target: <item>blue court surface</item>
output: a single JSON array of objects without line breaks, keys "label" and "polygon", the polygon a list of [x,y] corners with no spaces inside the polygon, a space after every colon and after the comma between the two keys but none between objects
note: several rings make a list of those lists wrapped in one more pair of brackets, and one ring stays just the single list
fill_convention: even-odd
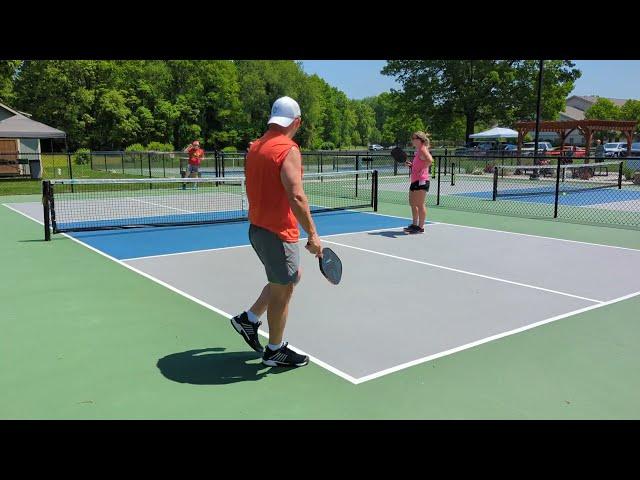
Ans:
[{"label": "blue court surface", "polygon": [[[559,201],[564,205],[577,206],[586,206],[606,203],[610,203],[640,199],[640,191],[620,190],[613,188],[608,188],[603,196],[602,189],[598,189],[575,192],[567,192],[563,195],[561,192]],[[551,204],[555,204],[555,194],[552,192],[548,194],[540,193],[540,188],[531,188],[529,189],[509,189],[501,192],[504,196],[498,196],[498,201],[507,200],[531,203]],[[453,195],[492,200],[492,191],[479,191],[472,192],[457,193]],[[553,185],[551,190],[556,189]]]},{"label": "blue court surface", "polygon": [[[70,235],[99,250],[117,259],[125,259],[229,247],[249,244],[248,237],[248,221],[240,222],[205,225],[174,227],[155,227],[70,233]],[[319,232],[324,236],[346,233],[363,232],[375,229],[404,227],[408,224],[406,219],[348,210],[339,210],[314,214],[314,219]],[[301,228],[301,238],[306,238],[303,230]]]}]

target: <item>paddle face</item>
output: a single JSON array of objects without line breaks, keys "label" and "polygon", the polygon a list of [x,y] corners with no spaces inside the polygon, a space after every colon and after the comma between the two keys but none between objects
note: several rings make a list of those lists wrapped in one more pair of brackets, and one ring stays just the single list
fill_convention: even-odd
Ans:
[{"label": "paddle face", "polygon": [[329,282],[335,285],[340,283],[342,275],[342,264],[340,259],[334,251],[329,248],[324,248],[322,251],[323,257],[318,259],[321,273],[327,278]]},{"label": "paddle face", "polygon": [[391,150],[391,155],[397,163],[403,163],[407,161],[407,155],[400,147],[396,147]]}]

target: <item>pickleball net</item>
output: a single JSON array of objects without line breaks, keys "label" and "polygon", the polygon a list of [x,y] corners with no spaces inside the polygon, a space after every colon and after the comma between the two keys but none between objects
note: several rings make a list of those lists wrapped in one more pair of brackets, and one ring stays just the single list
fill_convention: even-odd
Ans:
[{"label": "pickleball net", "polygon": [[[43,199],[46,237],[50,238],[50,231],[57,233],[130,228],[176,226],[208,224],[248,220],[248,204],[244,177],[214,177],[208,178],[83,179],[62,179],[43,181]],[[303,175],[303,183],[312,213],[348,209],[372,208],[377,211],[377,173],[374,169],[343,172],[313,173]]]}]

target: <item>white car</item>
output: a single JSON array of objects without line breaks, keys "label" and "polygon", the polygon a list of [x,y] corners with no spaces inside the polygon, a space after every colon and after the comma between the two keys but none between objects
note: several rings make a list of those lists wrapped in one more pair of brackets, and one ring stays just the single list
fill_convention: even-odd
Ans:
[{"label": "white car", "polygon": [[378,144],[373,144],[369,146],[369,150],[372,151],[377,151],[384,150],[384,147]]},{"label": "white car", "polygon": [[[535,147],[535,142],[527,142],[522,145],[521,152],[524,155],[533,155]],[[538,153],[544,153],[548,151],[554,149],[550,142],[544,142],[538,141]]]},{"label": "white car", "polygon": [[621,152],[626,152],[627,148],[627,142],[613,142],[604,144],[605,156],[608,157],[619,157]]}]

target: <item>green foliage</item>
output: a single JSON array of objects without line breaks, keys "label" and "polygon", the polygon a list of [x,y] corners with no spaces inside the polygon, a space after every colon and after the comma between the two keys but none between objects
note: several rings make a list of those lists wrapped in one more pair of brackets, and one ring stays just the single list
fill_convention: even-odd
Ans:
[{"label": "green foliage", "polygon": [[145,150],[149,151],[166,152],[171,152],[175,151],[174,147],[171,143],[151,142],[150,142],[147,146]]},{"label": "green foliage", "polygon": [[227,146],[222,149],[222,152],[236,152],[239,150],[234,146]]},{"label": "green foliage", "polygon": [[336,148],[335,144],[331,142],[323,142],[320,147],[321,150],[335,150]]},{"label": "green foliage", "polygon": [[125,149],[125,151],[130,152],[128,151],[139,152],[146,151],[147,149],[141,144],[137,143],[127,146]]},{"label": "green foliage", "polygon": [[75,164],[80,165],[85,165],[90,163],[91,153],[90,155],[90,150],[86,148],[81,148],[77,150],[76,151],[73,157],[74,161]]},{"label": "green foliage", "polygon": [[[402,105],[403,111],[419,116],[437,137],[443,137],[445,133],[451,134],[450,127],[456,125],[454,132],[461,130],[460,119],[464,119],[465,140],[474,130],[477,122],[510,124],[517,120],[526,120],[535,115],[537,87],[538,62],[526,60],[394,60],[388,62],[381,73],[395,77],[403,86],[397,105]],[[566,97],[573,88],[573,83],[581,74],[570,61],[546,61],[543,79],[543,118],[555,118],[564,107]]]},{"label": "green foliage", "polygon": [[[460,142],[477,125],[528,119],[535,110],[535,85],[538,64],[533,61],[389,61],[383,73],[396,76],[404,89],[399,92],[389,92],[355,101],[316,75],[306,75],[299,62],[280,60],[28,60],[24,61],[0,61],[0,99],[10,98],[13,107],[33,114],[33,118],[67,132],[71,149],[120,150],[129,145],[146,145],[148,149],[164,151],[171,145],[179,150],[197,138],[210,149],[233,147],[244,151],[249,142],[261,136],[266,129],[272,103],[278,96],[289,95],[301,105],[303,124],[295,139],[303,149],[317,149],[332,144],[332,149],[373,143],[407,145],[414,130],[427,130],[436,138]],[[564,101],[579,74],[570,61],[545,61],[543,116],[551,118],[564,107]],[[640,118],[640,102],[630,103],[623,114],[630,118]]]}]

